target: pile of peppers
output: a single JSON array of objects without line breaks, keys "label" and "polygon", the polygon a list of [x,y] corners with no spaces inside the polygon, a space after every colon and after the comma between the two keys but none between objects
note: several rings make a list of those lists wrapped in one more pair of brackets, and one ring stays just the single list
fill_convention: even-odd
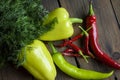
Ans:
[{"label": "pile of peppers", "polygon": [[[76,36],[70,40],[69,41],[65,41],[61,46],[63,46],[68,45],[65,43],[71,43],[76,40],[82,37],[83,36],[84,38],[84,42],[83,40],[84,44],[84,50],[82,52],[89,56],[92,56],[90,57],[95,58],[101,62],[115,69],[120,69],[120,64],[115,61],[106,54],[108,53],[103,52],[98,43],[98,34],[97,30],[98,32],[96,22],[96,17],[92,7],[92,3],[90,6],[90,9],[88,17],[87,15],[86,22],[86,28],[85,26],[86,31],[81,28],[83,31],[84,32]],[[74,46],[71,47],[76,48]],[[82,35],[84,34],[84,36]],[[91,48],[91,52],[90,50]]]},{"label": "pile of peppers", "polygon": [[[92,2],[90,2],[90,5],[89,14],[86,18],[86,25],[85,29],[87,30],[84,30],[81,26],[80,28],[82,31],[83,32],[79,34],[72,38],[73,39],[68,40],[64,40],[64,43],[59,45],[59,47],[62,47],[67,46],[72,47],[72,49],[70,48],[66,50],[65,50],[63,54],[65,55],[74,56],[79,56],[75,54],[68,54],[66,53],[76,52],[74,51],[79,52],[81,49],[81,52],[85,53],[84,54],[96,59],[101,62],[104,63],[104,64],[109,66],[115,69],[120,69],[120,64],[114,60],[109,56],[108,57],[107,53],[103,52],[98,43],[98,35],[96,21],[96,17],[94,11],[93,12]],[[82,49],[72,43],[73,42],[83,37],[84,39],[83,38],[84,42],[83,40],[84,46],[83,44],[84,48]]]},{"label": "pile of peppers", "polygon": [[[74,32],[72,24],[75,23],[82,23],[82,19],[76,18],[69,18],[69,15],[66,9],[64,8],[58,8],[54,10],[47,15],[43,18],[43,26],[47,27],[52,26],[53,26],[53,29],[50,30],[42,35],[41,35],[36,39],[29,44],[22,48],[22,49],[19,55],[18,56],[18,61],[21,63],[17,65],[20,66],[22,66],[32,74],[36,79],[41,80],[55,80],[56,75],[57,73],[56,74],[56,69],[54,64],[52,56],[51,56],[49,51],[43,41],[54,41],[59,40],[66,39],[72,36]],[[45,26],[49,24],[51,23],[51,25],[47,26]],[[52,21],[53,21],[55,22],[52,23]]]},{"label": "pile of peppers", "polygon": [[[82,20],[75,18],[69,18],[68,14],[64,8],[59,8],[49,14],[47,18],[48,18],[45,23],[46,24],[51,19],[58,17],[58,13],[62,12],[67,13],[65,14],[62,13],[58,19],[58,21],[55,29],[54,30],[47,33],[42,36],[40,36],[40,39],[44,41],[53,41],[60,40],[64,39],[64,43],[57,46],[62,47],[67,46],[70,48],[66,49],[63,53],[57,51],[53,45],[53,43],[49,42],[49,44],[51,47],[53,52],[52,53],[52,58],[57,67],[62,71],[68,75],[76,79],[95,79],[93,80],[100,79],[104,79],[110,77],[113,73],[114,72],[112,69],[112,71],[108,73],[104,73],[90,70],[81,69],[76,67],[69,63],[64,59],[63,55],[70,56],[81,56],[86,60],[84,61],[88,62],[87,57],[89,56],[100,61],[101,62],[106,63],[104,64],[108,65],[114,69],[120,69],[120,64],[115,61],[111,58],[105,53],[101,50],[99,45],[98,42],[97,28],[96,21],[96,17],[92,7],[91,1],[90,4],[89,14],[86,19],[86,26],[84,30],[82,27],[78,27],[82,30],[82,33],[74,37],[69,40],[65,40],[70,37],[71,37],[73,33],[72,22],[76,22],[81,23],[82,21]],[[73,42],[83,37],[84,48],[83,49],[72,43]],[[56,36],[54,33],[58,34],[60,36]],[[75,54],[74,52],[78,52],[80,54]],[[88,75],[85,73],[88,73],[92,75]],[[60,29],[60,32],[55,32],[58,31],[59,31]],[[54,16],[50,16],[53,15],[54,13]],[[63,24],[63,26],[60,25]],[[70,30],[71,28],[71,32]],[[68,35],[67,33],[68,31]],[[59,11],[60,9],[60,12]],[[68,24],[70,25],[67,25]],[[85,56],[86,55],[88,56]]]},{"label": "pile of peppers", "polygon": [[[78,68],[67,62],[64,58],[62,54],[69,56],[81,56],[86,60],[84,61],[88,62],[87,57],[89,56],[102,62],[110,66],[115,69],[120,69],[120,64],[115,61],[108,56],[107,54],[102,51],[98,45],[98,41],[96,21],[96,17],[93,10],[91,2],[90,4],[90,13],[86,19],[86,24],[85,31],[81,26],[80,28],[82,31],[82,33],[76,36],[69,40],[64,40],[64,43],[58,46],[62,47],[65,46],[66,46],[70,47],[67,49],[62,53],[63,52],[58,52],[53,45],[52,41],[67,39],[71,37],[74,34],[73,23],[81,23],[83,22],[82,19],[76,18],[69,18],[69,15],[66,9],[64,8],[58,8],[49,13],[47,16],[45,16],[43,23],[43,25],[46,25],[54,19],[57,21],[51,26],[55,26],[51,30],[41,35],[30,44],[22,48],[21,52],[18,57],[18,61],[23,62],[19,65],[22,66],[32,74],[36,79],[41,80],[55,80],[57,73],[55,66],[56,63],[56,66],[62,71],[72,77],[76,79],[93,79],[95,80],[100,79],[104,79],[110,77],[113,73],[115,71],[108,72],[110,73],[105,73],[89,70],[82,69]],[[80,48],[71,42],[81,38],[84,37],[84,49]],[[50,52],[46,46],[43,41],[49,41],[49,45],[51,46],[52,50],[52,54],[50,54]],[[74,52],[78,52],[80,54],[73,54]],[[92,52],[90,50],[91,48]],[[88,56],[85,56],[86,55]],[[89,74],[91,75],[88,75]]]},{"label": "pile of peppers", "polygon": [[[102,51],[98,45],[98,41],[96,21],[96,17],[93,10],[92,5],[90,2],[90,12],[87,18],[86,19],[86,26],[84,30],[81,26],[80,28],[82,31],[82,33],[76,36],[69,40],[65,40],[71,37],[74,33],[74,29],[73,28],[72,23],[81,23],[83,22],[82,19],[76,18],[69,18],[69,15],[65,8],[58,8],[49,13],[47,16],[45,16],[43,25],[45,25],[52,21],[54,19],[56,19],[56,23],[53,25],[54,27],[53,29],[47,32],[40,36],[39,36],[38,40],[34,40],[31,44],[22,49],[21,54],[20,54],[18,59],[21,60],[23,59],[23,55],[26,55],[26,57],[24,61],[21,65],[26,69],[36,78],[40,80],[55,80],[56,74],[56,69],[54,64],[54,62],[59,69],[60,67],[60,70],[72,77],[76,79],[95,79],[93,80],[100,79],[104,79],[110,77],[113,73],[114,72],[112,69],[112,71],[108,73],[104,73],[90,70],[81,69],[76,67],[69,63],[64,59],[63,55],[70,56],[81,56],[86,60],[84,61],[88,62],[87,57],[88,56],[89,56],[100,61],[105,63],[107,65],[111,66],[111,67],[116,69],[120,69],[120,64],[116,62],[112,59],[105,53]],[[62,40],[64,39],[64,43],[59,45],[59,47],[69,46],[68,47],[70,48],[66,49],[62,54],[62,52],[58,52],[51,41]],[[83,44],[84,42],[84,47],[83,49],[72,43],[73,42],[81,38],[83,37],[84,39]],[[52,49],[52,53],[51,56],[49,51],[43,42],[44,41],[49,41],[49,45],[50,45]],[[78,52],[80,54],[74,54],[74,52]],[[86,75],[89,73],[91,75]],[[92,52],[90,50],[91,48]],[[85,56],[86,54],[87,56]]]}]

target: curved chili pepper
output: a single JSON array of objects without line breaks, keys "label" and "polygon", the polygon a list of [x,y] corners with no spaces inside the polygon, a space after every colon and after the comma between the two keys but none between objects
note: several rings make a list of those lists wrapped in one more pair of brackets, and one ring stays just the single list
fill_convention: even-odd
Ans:
[{"label": "curved chili pepper", "polygon": [[53,52],[52,56],[53,60],[57,66],[59,69],[60,67],[60,70],[72,77],[78,79],[85,79],[83,80],[90,79],[96,79],[94,80],[102,79],[110,77],[113,73],[113,71],[112,71],[108,73],[103,73],[90,70],[87,70],[78,68],[75,66],[67,62],[61,54],[61,53],[56,50],[52,43],[49,43],[51,47]]},{"label": "curved chili pepper", "polygon": [[[88,56],[91,56],[92,58],[94,58],[94,55],[93,54],[91,54],[91,52],[89,51],[89,48],[88,48],[88,43],[86,43],[86,42],[88,42],[89,36],[86,35],[86,33],[89,34],[85,31],[82,32],[82,33],[69,40],[64,40],[64,43],[59,45],[58,45],[58,47],[64,47],[64,46],[69,46],[70,48],[74,49],[76,52],[78,52],[79,54],[73,54],[73,53],[71,53],[72,52],[67,50],[65,52],[63,52],[63,55],[65,55],[65,56],[76,56],[77,57],[81,55],[88,64],[88,60],[87,59]],[[85,50],[82,49],[77,46],[71,42],[74,42],[76,40],[80,38],[84,35],[84,32],[85,32],[85,35],[86,35],[86,40],[85,40]],[[83,53],[85,53],[86,55],[88,55],[88,56],[85,56]],[[83,30],[83,29],[82,29]],[[66,52],[67,51],[67,52]],[[73,51],[72,51],[73,52]]]},{"label": "curved chili pepper", "polygon": [[[84,42],[83,40],[84,44],[84,53],[89,56],[93,58],[94,58],[94,56],[90,51],[88,45],[89,47],[89,35],[83,28],[79,26],[79,27],[83,32],[85,35],[83,36],[84,38]],[[87,31],[91,29],[91,28],[90,26],[87,30]]]},{"label": "curved chili pepper", "polygon": [[81,55],[78,54],[73,52],[75,52],[72,48],[68,48],[62,52],[63,55],[67,56],[71,56],[74,57],[72,56],[77,57]]},{"label": "curved chili pepper", "polygon": [[60,47],[63,47],[68,45],[69,44],[70,44],[75,41],[82,37],[83,37],[83,33],[79,34],[78,35],[74,37],[69,40],[63,40],[65,41],[61,44],[56,46]]},{"label": "curved chili pepper", "polygon": [[[64,40],[64,43],[57,46],[60,46],[58,47],[70,46],[74,49],[76,49],[77,46],[74,47],[74,44],[71,43],[77,40],[82,37],[86,37],[85,38],[84,43],[85,43],[84,46],[84,50],[83,50],[79,48],[81,50],[82,50],[83,53],[87,55],[92,57],[93,59],[94,57],[94,55],[90,52],[88,47],[89,41],[89,34],[87,32],[88,31],[92,28],[91,27],[86,30],[86,31],[80,26],[79,27],[82,31],[82,33],[77,35],[69,40]],[[79,51],[77,50],[76,50],[77,52]],[[84,36],[84,35],[85,35],[86,36]],[[71,44],[72,44],[72,45],[71,46]]]},{"label": "curved chili pepper", "polygon": [[[84,29],[80,29],[82,30],[82,33],[79,34],[75,36],[69,40],[64,40],[64,43],[59,45],[58,46],[58,47],[62,47],[66,46],[71,43],[83,37],[85,33],[85,36],[87,34],[88,36],[87,30],[88,32],[91,28],[91,27],[86,30],[86,32]],[[81,28],[83,27],[78,26]],[[83,31],[83,30],[84,30],[84,31]]]},{"label": "curved chili pepper", "polygon": [[88,63],[87,57],[83,54],[82,49],[75,45],[76,44],[70,43],[69,46],[71,47],[82,56],[87,63]]},{"label": "curved chili pepper", "polygon": [[73,49],[69,48],[68,48],[63,52],[66,53],[71,53],[75,52]]},{"label": "curved chili pepper", "polygon": [[90,41],[89,39],[90,43],[90,47],[94,54],[96,58],[97,59],[102,62],[105,63],[105,64],[110,66],[116,69],[120,69],[120,64],[118,63],[107,55],[106,53],[102,51],[98,43],[98,37],[97,28],[96,21],[96,17],[93,10],[92,5],[92,3],[90,3],[90,13],[86,20],[86,26],[87,28],[92,27],[89,31]]},{"label": "curved chili pepper", "polygon": [[[56,46],[58,47],[62,47],[67,46],[71,48],[70,50],[69,48],[64,51],[63,54],[63,55],[68,56],[76,56],[77,57],[81,55],[85,60],[87,62],[88,62],[86,58],[87,57],[89,56],[84,56],[83,53],[84,51],[80,48],[72,43],[74,41],[83,36],[82,35],[81,33],[80,36],[79,34],[76,38],[75,36],[75,39],[67,40],[63,40],[65,41],[61,44]],[[80,54],[73,54],[73,52],[78,52]]]},{"label": "curved chili pepper", "polygon": [[79,57],[80,55],[76,53],[67,53],[63,52],[62,55],[66,56],[75,57]]}]

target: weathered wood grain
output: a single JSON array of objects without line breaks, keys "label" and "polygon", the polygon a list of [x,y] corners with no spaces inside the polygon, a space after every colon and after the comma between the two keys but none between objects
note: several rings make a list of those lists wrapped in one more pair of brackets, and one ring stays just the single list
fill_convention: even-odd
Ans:
[{"label": "weathered wood grain", "polygon": [[[112,57],[116,51],[117,53],[118,51],[118,55],[120,51],[119,47],[120,41],[119,42],[120,36],[120,32],[118,27],[117,22],[113,9],[109,0],[104,1],[102,0],[93,0],[93,4],[94,8],[97,18],[98,31],[99,39],[99,43],[104,52],[105,52]],[[80,1],[82,0],[76,0],[73,2],[72,0],[68,0],[64,1],[65,0],[60,0],[63,6],[69,10],[72,16],[73,16],[74,13],[77,17],[81,15],[82,15],[82,18],[84,18],[88,12],[88,0]],[[107,72],[111,70],[109,67],[103,64],[99,63],[99,62],[92,59],[89,59],[89,63],[87,65],[83,59],[77,58],[78,61],[81,68],[91,69],[94,70],[103,72]],[[113,80],[116,78],[114,78],[115,76],[114,75],[109,78],[109,79]],[[78,42],[76,42],[76,44],[81,44]],[[118,70],[117,73],[120,73]],[[118,75],[117,78],[119,80]],[[117,6],[119,4],[118,2]],[[119,6],[115,7],[118,8],[118,7]],[[80,9],[79,11],[77,10]],[[107,78],[106,80],[108,80]]]},{"label": "weathered wood grain", "polygon": [[[119,24],[117,24],[119,29],[118,29],[120,33],[120,9],[119,6],[120,8],[120,1],[118,0],[111,0],[111,2],[113,9],[116,19],[116,22]],[[117,40],[119,41],[116,41],[116,44],[119,44],[115,46],[115,48],[113,49],[115,49],[114,53],[116,53],[116,57],[115,55],[116,59],[118,59],[119,59],[119,63],[120,63],[120,44],[119,46],[120,42],[119,39],[120,39],[119,35],[120,36],[120,34],[119,32],[117,36],[116,35]],[[115,74],[116,79],[119,80],[120,80],[120,71],[118,69]],[[119,54],[119,55],[118,56],[118,54]],[[118,57],[119,58],[117,58],[117,57]],[[117,38],[117,37],[118,37],[118,38]]]},{"label": "weathered wood grain", "polygon": [[45,8],[50,11],[52,11],[54,9],[59,7],[59,4],[57,0],[42,0],[42,3]]},{"label": "weathered wood grain", "polygon": [[[119,35],[120,33],[117,23],[115,15],[113,11],[113,9],[109,0],[104,0],[106,1],[100,0],[93,0],[93,4],[96,16],[97,16],[98,33],[99,39],[99,43],[103,51],[105,52],[112,57],[113,54],[114,56],[114,52],[120,52],[119,45],[120,43],[119,38],[120,40],[120,35]],[[95,61],[95,62],[91,64],[93,64],[92,68],[93,67],[92,69],[94,69],[98,71],[109,71],[108,67],[100,63],[99,65],[99,63]],[[110,80],[114,80],[114,77],[116,76],[113,76],[108,79],[105,80],[107,80],[112,79]],[[120,74],[119,70],[118,73]],[[85,65],[84,68],[86,65],[85,63]],[[120,79],[119,77],[118,80]],[[89,69],[89,66],[88,67]]]},{"label": "weathered wood grain", "polygon": [[11,65],[7,65],[9,66],[4,67],[1,69],[0,70],[0,80],[33,80],[33,78],[25,69],[21,68],[18,69],[14,67],[16,66]]},{"label": "weathered wood grain", "polygon": [[[117,22],[118,20],[118,27],[120,28],[120,7],[119,9],[120,5],[120,1],[118,0],[111,0],[112,5],[116,16]],[[119,29],[119,30],[120,30],[120,29]]]}]

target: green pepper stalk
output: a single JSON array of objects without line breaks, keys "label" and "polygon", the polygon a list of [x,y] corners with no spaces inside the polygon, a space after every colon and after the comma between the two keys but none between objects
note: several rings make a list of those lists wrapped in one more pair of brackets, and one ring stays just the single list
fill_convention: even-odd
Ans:
[{"label": "green pepper stalk", "polygon": [[22,49],[21,54],[20,54],[18,59],[21,60],[25,59],[23,60],[25,61],[21,61],[24,62],[20,65],[22,66],[32,74],[36,79],[41,80],[55,80],[56,74],[56,70],[51,56],[48,50],[43,42],[38,40],[34,40],[32,44],[31,42],[31,44],[26,46],[26,47]]},{"label": "green pepper stalk", "polygon": [[94,80],[98,79],[102,79],[110,77],[113,73],[113,71],[112,71],[108,73],[103,73],[90,70],[88,70],[77,68],[77,67],[72,65],[65,60],[61,53],[57,51],[51,42],[49,44],[51,47],[53,51],[52,57],[54,62],[57,66],[59,69],[60,67],[60,70],[72,77],[78,79],[96,79]]},{"label": "green pepper stalk", "polygon": [[69,18],[69,15],[66,9],[64,8],[58,8],[56,9],[51,12],[45,17],[43,21],[43,26],[44,24],[46,28],[47,27],[50,26],[46,24],[51,24],[49,23],[53,21],[55,22],[51,25],[54,26],[53,29],[52,29],[49,31],[45,33],[38,38],[41,40],[48,41],[52,41],[64,39],[71,37],[73,35],[74,31],[72,24],[73,23],[82,23],[82,19],[76,18]]}]

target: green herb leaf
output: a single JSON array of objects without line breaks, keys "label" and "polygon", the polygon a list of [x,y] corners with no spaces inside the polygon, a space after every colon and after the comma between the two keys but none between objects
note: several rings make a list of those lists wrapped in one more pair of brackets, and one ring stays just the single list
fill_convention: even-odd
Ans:
[{"label": "green herb leaf", "polygon": [[26,45],[30,43],[39,36],[52,29],[53,27],[54,22],[51,22],[45,26],[43,26],[43,17],[48,14],[48,11],[45,9],[44,8],[41,3],[41,0],[2,0],[0,3],[0,61],[3,65],[3,62],[11,61],[11,60],[15,62],[16,64],[18,63],[17,60],[18,53],[20,53],[20,50]]}]

